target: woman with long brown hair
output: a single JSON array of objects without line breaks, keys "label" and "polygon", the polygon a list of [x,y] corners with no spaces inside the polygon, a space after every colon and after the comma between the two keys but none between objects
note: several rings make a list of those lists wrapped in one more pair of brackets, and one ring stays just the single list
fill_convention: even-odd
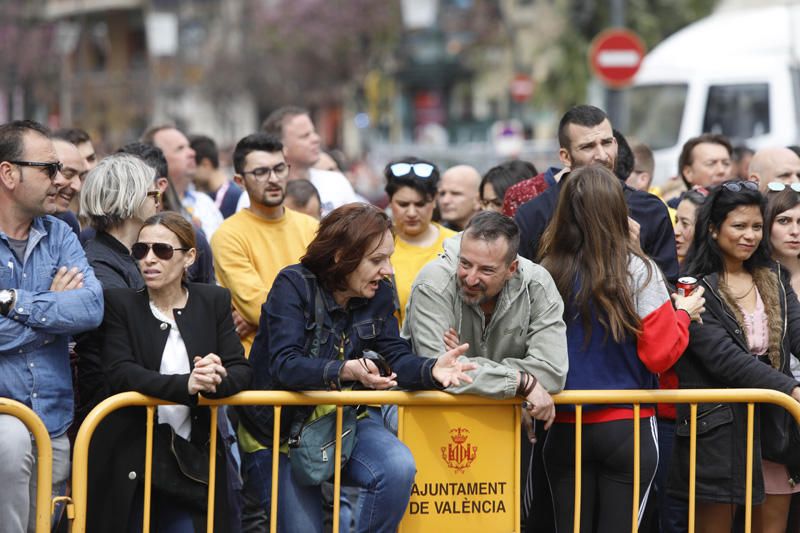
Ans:
[{"label": "woman with long brown hair", "polygon": [[[572,172],[565,180],[553,220],[545,231],[541,246],[542,265],[550,272],[564,301],[567,332],[569,367],[565,389],[654,389],[658,387],[656,374],[670,368],[682,353],[688,342],[688,326],[691,319],[698,317],[704,303],[701,289],[687,297],[673,296],[680,313],[673,308],[660,270],[631,237],[626,204],[621,183],[606,167],[591,165]],[[633,409],[630,405],[586,406],[583,416],[583,442],[592,442],[592,447],[583,447],[581,531],[613,532],[619,530],[619,519],[632,513],[633,467]],[[557,531],[571,531],[574,502],[575,414],[569,406],[561,406],[544,445],[544,461],[553,496]],[[651,406],[641,408],[641,470],[640,499],[643,510],[658,460],[654,410]]]}]

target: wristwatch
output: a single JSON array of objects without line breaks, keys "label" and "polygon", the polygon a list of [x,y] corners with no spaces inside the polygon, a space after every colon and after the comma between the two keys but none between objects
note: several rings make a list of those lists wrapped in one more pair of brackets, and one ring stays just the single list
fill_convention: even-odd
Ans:
[{"label": "wristwatch", "polygon": [[16,291],[12,289],[4,289],[0,291],[0,315],[7,316],[9,312],[12,308],[15,302],[16,298]]}]

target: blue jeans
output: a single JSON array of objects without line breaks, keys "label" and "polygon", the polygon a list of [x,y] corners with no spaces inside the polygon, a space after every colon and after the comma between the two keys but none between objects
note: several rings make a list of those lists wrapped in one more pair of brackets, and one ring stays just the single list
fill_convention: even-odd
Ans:
[{"label": "blue jeans", "polygon": [[[409,449],[384,427],[382,420],[366,417],[357,421],[357,440],[348,463],[342,468],[342,484],[360,488],[356,517],[358,533],[389,532],[395,531],[407,507],[416,471],[414,459]],[[303,486],[297,483],[292,474],[290,460],[282,453],[279,458],[278,487],[278,533],[322,533],[322,521],[321,490],[319,486]],[[251,494],[259,496],[259,503],[268,509],[271,497],[272,449],[243,454],[243,464],[246,473],[245,490]]]}]

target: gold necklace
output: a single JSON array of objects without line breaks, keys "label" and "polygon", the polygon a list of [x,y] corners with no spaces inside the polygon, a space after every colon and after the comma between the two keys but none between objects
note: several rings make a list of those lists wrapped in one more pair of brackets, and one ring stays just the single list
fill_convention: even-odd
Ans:
[{"label": "gold necklace", "polygon": [[755,286],[755,282],[753,281],[750,287],[745,293],[740,296],[735,296],[734,294],[734,298],[737,300],[741,300],[748,296],[753,290]]}]

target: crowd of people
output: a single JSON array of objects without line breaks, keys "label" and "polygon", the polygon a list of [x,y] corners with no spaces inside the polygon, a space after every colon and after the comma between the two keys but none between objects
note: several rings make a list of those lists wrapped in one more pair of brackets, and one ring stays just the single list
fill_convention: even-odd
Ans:
[{"label": "crowd of people", "polygon": [[[336,413],[333,405],[281,408],[279,436],[274,433],[277,410],[270,405],[222,409],[215,428],[197,395],[221,399],[244,390],[434,390],[523,400],[523,530],[530,532],[569,532],[574,511],[576,415],[571,405],[555,406],[552,395],[567,389],[764,388],[785,392],[800,403],[800,303],[800,158],[793,149],[776,147],[752,152],[748,165],[733,166],[734,149],[725,137],[707,132],[685,143],[674,186],[652,189],[653,157],[648,146],[626,140],[600,108],[581,104],[564,113],[558,128],[559,164],[540,173],[530,162],[510,160],[481,173],[467,164],[445,169],[412,155],[389,162],[383,171],[389,204],[385,211],[365,201],[324,151],[308,110],[292,106],[278,109],[233,148],[230,177],[213,138],[159,124],[113,154],[98,158],[89,135],[77,128],[52,132],[33,121],[14,121],[0,127],[0,395],[29,405],[46,425],[53,444],[53,495],[64,494],[70,471],[70,439],[90,409],[113,394],[132,390],[173,403],[157,407],[153,447],[153,530],[180,533],[206,530],[209,434],[217,431],[214,531],[268,531],[274,461],[279,465],[278,531],[324,532],[332,514],[331,473],[310,462],[303,449]],[[397,413],[393,406],[346,408],[342,464],[341,531],[395,531],[405,512],[417,468],[410,450],[396,437]],[[90,448],[88,531],[140,531],[144,504],[145,409],[130,406],[101,422]],[[635,410],[629,404],[584,409],[581,532],[612,533],[633,511]],[[687,531],[690,460],[690,413],[687,405],[644,405],[640,410],[640,530],[667,533]],[[697,419],[697,531],[731,533],[737,526],[745,500],[747,411],[745,405],[699,404]],[[800,432],[785,412],[761,406],[756,411],[752,499],[756,531],[786,532],[800,477]],[[25,426],[11,415],[0,417],[0,522],[4,531],[33,531],[37,449]],[[694,291],[674,290],[680,276],[695,278]]]}]

